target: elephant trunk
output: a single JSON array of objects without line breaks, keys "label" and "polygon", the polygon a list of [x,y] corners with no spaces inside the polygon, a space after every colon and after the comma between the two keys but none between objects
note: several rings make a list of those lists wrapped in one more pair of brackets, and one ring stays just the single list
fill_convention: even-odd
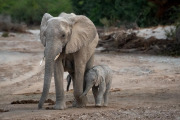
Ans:
[{"label": "elephant trunk", "polygon": [[85,90],[81,96],[80,97],[81,99],[84,95],[85,97],[89,91],[93,86],[93,84],[89,85],[91,84],[86,84],[86,86]]},{"label": "elephant trunk", "polygon": [[50,87],[51,80],[54,66],[54,61],[55,55],[53,55],[51,50],[53,49],[49,49],[45,48],[45,54],[46,52],[45,57],[45,67],[44,82],[42,96],[41,96],[38,106],[39,109],[41,109],[47,97]]}]

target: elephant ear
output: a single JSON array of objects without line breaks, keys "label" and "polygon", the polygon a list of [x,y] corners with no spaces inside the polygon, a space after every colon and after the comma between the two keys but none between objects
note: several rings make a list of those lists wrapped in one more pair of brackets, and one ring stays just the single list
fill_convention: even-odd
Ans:
[{"label": "elephant ear", "polygon": [[61,17],[66,18],[70,17],[74,17],[77,16],[73,13],[68,14],[64,12],[63,12],[58,16]]},{"label": "elephant ear", "polygon": [[97,75],[97,79],[95,81],[95,86],[101,85],[99,84],[105,80],[105,79],[102,73],[103,72],[97,69],[95,69]]},{"label": "elephant ear", "polygon": [[96,29],[94,25],[91,20],[90,21],[87,17],[81,15],[75,16],[71,18],[72,24],[72,31],[70,41],[67,43],[65,52],[67,53],[65,54],[77,52],[82,46],[86,46],[87,45],[93,41],[96,35],[97,34]]},{"label": "elephant ear", "polygon": [[53,17],[49,14],[47,13],[46,12],[43,16],[40,27],[40,38],[41,42],[44,46],[45,48],[46,44],[44,33],[46,29],[47,25],[47,21],[51,18]]}]

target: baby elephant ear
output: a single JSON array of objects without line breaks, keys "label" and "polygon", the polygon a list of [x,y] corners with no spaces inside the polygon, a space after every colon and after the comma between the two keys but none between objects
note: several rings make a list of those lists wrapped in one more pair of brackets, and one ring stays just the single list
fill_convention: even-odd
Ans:
[{"label": "baby elephant ear", "polygon": [[75,16],[71,18],[72,24],[72,32],[70,40],[67,44],[66,47],[66,51],[65,49],[66,54],[71,53],[73,53],[77,51],[83,46],[85,46],[89,44],[93,41],[96,36],[97,32],[95,27],[91,20],[84,16],[80,15],[76,16]]},{"label": "baby elephant ear", "polygon": [[44,33],[46,29],[47,25],[47,21],[51,18],[53,17],[49,14],[47,13],[46,12],[43,16],[40,27],[40,38],[41,42],[44,46],[45,48],[46,44]]},{"label": "baby elephant ear", "polygon": [[100,71],[96,69],[95,70],[97,75],[97,79],[95,81],[95,86],[97,86],[103,81],[103,77]]}]

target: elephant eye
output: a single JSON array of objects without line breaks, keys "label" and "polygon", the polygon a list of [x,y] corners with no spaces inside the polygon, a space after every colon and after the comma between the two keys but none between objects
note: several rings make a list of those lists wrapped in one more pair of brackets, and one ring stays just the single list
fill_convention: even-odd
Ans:
[{"label": "elephant eye", "polygon": [[61,34],[63,35],[60,37],[65,38],[65,34]]}]

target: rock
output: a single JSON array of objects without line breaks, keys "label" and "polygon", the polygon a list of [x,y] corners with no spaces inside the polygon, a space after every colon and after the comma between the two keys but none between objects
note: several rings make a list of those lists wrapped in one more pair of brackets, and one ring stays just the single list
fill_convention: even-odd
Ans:
[{"label": "rock", "polygon": [[83,115],[79,117],[80,119],[85,120],[86,120],[87,116],[88,115]]}]

